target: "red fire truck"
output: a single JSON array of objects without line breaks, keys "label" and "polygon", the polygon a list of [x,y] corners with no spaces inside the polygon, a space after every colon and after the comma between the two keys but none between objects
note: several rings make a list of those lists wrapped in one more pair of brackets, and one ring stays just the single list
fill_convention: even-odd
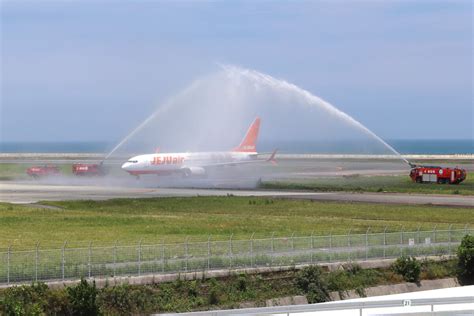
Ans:
[{"label": "red fire truck", "polygon": [[42,177],[59,175],[60,171],[59,167],[52,165],[45,165],[43,166],[34,166],[27,169],[26,172],[28,175],[36,179]]},{"label": "red fire truck", "polygon": [[412,165],[410,176],[413,182],[422,183],[426,183],[433,182],[441,184],[458,184],[465,180],[467,175],[466,170],[458,168],[444,168],[437,166],[422,166]]},{"label": "red fire truck", "polygon": [[100,164],[77,163],[72,165],[72,173],[77,176],[102,176],[106,174],[104,167]]}]

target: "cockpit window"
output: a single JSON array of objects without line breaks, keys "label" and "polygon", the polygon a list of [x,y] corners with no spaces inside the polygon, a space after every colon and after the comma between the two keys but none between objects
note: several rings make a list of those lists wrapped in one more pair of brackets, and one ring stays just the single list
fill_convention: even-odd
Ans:
[{"label": "cockpit window", "polygon": [[137,160],[130,160],[127,162],[132,163],[136,163],[139,161]]}]

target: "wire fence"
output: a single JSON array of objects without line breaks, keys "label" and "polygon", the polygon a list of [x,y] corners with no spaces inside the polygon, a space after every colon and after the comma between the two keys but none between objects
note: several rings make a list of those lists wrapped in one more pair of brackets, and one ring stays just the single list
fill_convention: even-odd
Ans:
[{"label": "wire fence", "polygon": [[38,244],[34,250],[16,251],[10,246],[7,251],[0,252],[0,284],[9,284],[39,281],[69,280],[83,278],[98,278],[122,276],[134,276],[216,270],[287,266],[316,263],[347,262],[359,260],[393,258],[403,255],[410,256],[437,256],[454,254],[463,236],[474,233],[474,229],[466,228],[456,229],[421,231],[406,231],[375,233],[371,233],[369,228],[365,234],[325,235],[296,236],[261,238],[252,238],[245,240],[234,240],[231,235],[228,240],[213,240],[209,238],[205,242],[161,243],[155,244],[115,245],[104,247],[94,247],[91,242],[88,247],[76,248],[69,248],[67,243],[56,249],[41,249]]}]

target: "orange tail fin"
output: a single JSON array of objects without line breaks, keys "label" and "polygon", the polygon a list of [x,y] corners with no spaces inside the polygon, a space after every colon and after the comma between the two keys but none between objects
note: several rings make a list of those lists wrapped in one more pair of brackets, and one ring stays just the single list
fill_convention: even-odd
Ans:
[{"label": "orange tail fin", "polygon": [[251,125],[248,130],[244,138],[238,147],[234,148],[234,151],[241,152],[256,152],[256,144],[259,132],[260,124],[260,119],[258,116]]}]

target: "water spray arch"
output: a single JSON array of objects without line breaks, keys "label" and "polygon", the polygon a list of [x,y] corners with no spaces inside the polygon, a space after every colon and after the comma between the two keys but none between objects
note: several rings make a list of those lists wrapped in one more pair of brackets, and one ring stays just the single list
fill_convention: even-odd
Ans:
[{"label": "water spray arch", "polygon": [[[361,140],[366,154],[374,152],[389,155],[408,163],[394,148],[360,122],[321,98],[293,84],[258,71],[230,65],[220,65],[217,71],[196,80],[180,93],[170,98],[120,142],[115,147],[106,157],[106,159],[118,152],[149,152],[158,146],[165,151],[193,151],[224,150],[232,148],[239,139],[245,129],[255,116],[262,116],[262,139],[284,139],[297,142],[299,137],[309,141],[320,139],[329,142],[345,138]],[[126,150],[127,146],[133,149]]]}]

